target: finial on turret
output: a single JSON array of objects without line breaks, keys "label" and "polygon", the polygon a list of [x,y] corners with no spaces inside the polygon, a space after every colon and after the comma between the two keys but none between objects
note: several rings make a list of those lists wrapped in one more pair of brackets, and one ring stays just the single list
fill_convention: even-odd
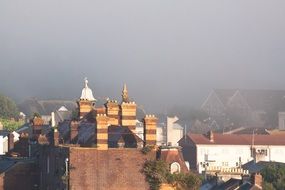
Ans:
[{"label": "finial on turret", "polygon": [[123,88],[122,95],[122,102],[127,102],[125,103],[129,102],[129,100],[127,86],[125,83]]},{"label": "finial on turret", "polygon": [[86,76],[84,79],[85,86],[84,84],[85,88],[88,88],[88,80]]}]

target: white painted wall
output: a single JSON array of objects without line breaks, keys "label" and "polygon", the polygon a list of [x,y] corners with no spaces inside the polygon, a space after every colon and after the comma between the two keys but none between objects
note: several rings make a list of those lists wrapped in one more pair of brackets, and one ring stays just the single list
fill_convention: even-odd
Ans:
[{"label": "white painted wall", "polygon": [[235,146],[237,145],[198,145],[197,148],[197,158],[198,172],[201,173],[204,171],[204,167],[199,163],[204,163],[207,159],[215,162],[209,162],[210,167],[211,166],[228,167],[236,167],[236,165],[239,161],[239,158],[241,158],[242,165],[248,162],[253,159],[251,156],[251,151],[250,146],[245,146],[241,145]]},{"label": "white painted wall", "polygon": [[[236,167],[239,162],[239,158],[241,158],[241,164],[244,164],[254,159],[250,156],[252,155],[251,145],[197,145],[197,163],[198,172],[201,173],[204,171],[204,167],[199,163],[203,163],[209,161],[209,166],[226,167]],[[285,163],[285,146],[261,146],[257,145],[253,148],[258,149],[267,149],[267,156],[265,156],[260,160],[255,161],[272,161],[281,162]]]},{"label": "white painted wall", "polygon": [[4,155],[7,151],[8,153],[8,137],[6,137],[0,136],[0,155]]},{"label": "white painted wall", "polygon": [[172,146],[178,146],[178,143],[177,143],[183,136],[183,127],[176,123],[174,122],[177,122],[179,120],[178,117],[174,116],[176,117],[167,117],[167,134],[166,141],[167,139],[167,144],[171,143]]}]

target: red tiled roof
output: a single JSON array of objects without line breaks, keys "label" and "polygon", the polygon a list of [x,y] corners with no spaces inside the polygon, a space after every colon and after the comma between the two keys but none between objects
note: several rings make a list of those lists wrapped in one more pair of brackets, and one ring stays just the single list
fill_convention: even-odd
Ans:
[{"label": "red tiled roof", "polygon": [[224,134],[214,133],[213,135],[214,137],[212,142],[208,139],[206,135],[198,134],[188,134],[188,137],[196,144],[204,144],[223,145],[253,145],[251,144],[258,145],[285,145],[285,134],[267,135],[259,135],[239,134]]},{"label": "red tiled roof", "polygon": [[188,173],[188,169],[186,165],[183,157],[180,151],[181,150],[176,149],[170,150],[172,149],[163,149],[165,150],[161,150],[160,159],[165,161],[166,163],[171,164],[174,162],[178,162],[179,163],[181,167],[181,171],[186,173],[187,171]]}]

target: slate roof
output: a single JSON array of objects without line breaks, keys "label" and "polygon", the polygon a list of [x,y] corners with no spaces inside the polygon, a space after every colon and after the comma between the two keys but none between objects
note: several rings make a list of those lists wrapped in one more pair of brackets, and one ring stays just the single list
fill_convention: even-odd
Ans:
[{"label": "slate roof", "polygon": [[32,116],[34,112],[35,113],[39,113],[42,115],[50,115],[52,111],[53,112],[57,110],[63,106],[67,108],[67,109],[71,111],[75,109],[77,106],[76,102],[75,101],[63,100],[38,100],[34,98],[32,98],[26,100],[20,104],[18,106],[20,111],[24,113],[28,116]]},{"label": "slate roof", "polygon": [[256,163],[253,160],[249,162],[243,165],[242,164],[242,168],[245,170],[248,170],[250,174],[251,173],[258,173],[263,169],[268,166],[274,164],[278,165],[282,165],[285,166],[285,163],[276,162],[272,162],[260,161]]},{"label": "slate roof", "polygon": [[[188,133],[187,136],[190,139],[196,144],[199,145],[204,144],[211,145],[251,145],[253,141],[253,135],[245,134],[227,134],[213,133],[214,140],[212,143],[206,135],[200,134],[194,134]],[[261,135],[257,134],[259,135],[254,135],[254,145],[280,145],[284,146],[285,144],[285,134],[271,135]],[[182,142],[183,138],[179,141]]]}]

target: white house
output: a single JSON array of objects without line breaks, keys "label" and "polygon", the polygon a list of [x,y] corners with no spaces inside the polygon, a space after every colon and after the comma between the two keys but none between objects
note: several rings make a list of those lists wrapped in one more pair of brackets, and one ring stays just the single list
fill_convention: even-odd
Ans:
[{"label": "white house", "polygon": [[270,161],[281,162],[285,163],[285,135],[283,134],[270,135],[228,134],[221,134],[209,132],[209,133],[205,135],[201,134],[189,134],[184,138],[179,141],[179,145],[183,147],[183,154],[186,161],[189,161],[191,169],[197,170],[200,174],[201,173],[206,170],[210,170],[211,168],[216,170],[220,170],[224,168],[237,168],[242,165],[252,160],[259,161]]},{"label": "white house", "polygon": [[[9,136],[8,138],[9,132],[5,131],[1,131],[0,134],[0,155],[4,155],[10,150],[8,150],[9,148],[9,144],[8,146],[9,140]],[[19,140],[20,135],[16,132],[14,132],[16,131],[12,132],[13,136],[13,141],[15,142]]]}]

